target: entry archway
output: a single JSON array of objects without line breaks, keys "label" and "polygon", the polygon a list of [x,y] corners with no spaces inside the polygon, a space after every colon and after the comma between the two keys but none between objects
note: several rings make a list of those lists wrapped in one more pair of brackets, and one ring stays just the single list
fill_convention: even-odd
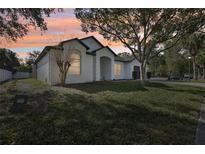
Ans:
[{"label": "entry archway", "polygon": [[108,57],[104,56],[100,58],[100,80],[111,80],[111,59]]}]

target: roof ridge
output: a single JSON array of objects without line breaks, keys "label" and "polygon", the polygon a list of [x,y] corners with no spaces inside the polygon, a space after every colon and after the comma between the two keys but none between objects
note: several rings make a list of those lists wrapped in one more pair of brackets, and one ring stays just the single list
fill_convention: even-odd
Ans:
[{"label": "roof ridge", "polygon": [[81,41],[86,39],[93,38],[99,45],[100,43],[100,46],[104,47],[104,46],[97,38],[92,35],[92,36],[85,37],[80,39]]},{"label": "roof ridge", "polygon": [[91,37],[95,37],[91,35],[92,36],[88,36],[80,39],[80,40],[87,39]]},{"label": "roof ridge", "polygon": [[64,43],[71,41],[76,40],[80,43],[87,49],[89,49],[89,47],[78,38],[75,38],[71,39],[65,40],[59,43],[58,45],[62,45]]}]

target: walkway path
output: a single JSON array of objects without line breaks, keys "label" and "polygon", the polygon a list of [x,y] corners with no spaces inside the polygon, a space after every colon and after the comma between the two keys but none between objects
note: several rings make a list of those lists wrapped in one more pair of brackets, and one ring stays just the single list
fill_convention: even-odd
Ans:
[{"label": "walkway path", "polygon": [[193,82],[185,82],[181,81],[183,82],[178,81],[174,81],[162,80],[151,80],[149,81],[154,82],[167,83],[172,84],[187,85],[192,86],[205,88],[205,83]]},{"label": "walkway path", "polygon": [[204,102],[201,108],[201,112],[199,121],[196,133],[195,144],[200,145],[205,145],[205,99]]}]

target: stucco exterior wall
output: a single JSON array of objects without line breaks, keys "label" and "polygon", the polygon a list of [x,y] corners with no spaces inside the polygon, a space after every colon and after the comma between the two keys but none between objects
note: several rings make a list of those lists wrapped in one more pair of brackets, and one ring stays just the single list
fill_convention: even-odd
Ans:
[{"label": "stucco exterior wall", "polygon": [[[90,51],[92,51],[98,49],[97,51],[93,52],[93,55],[87,54],[88,50],[86,48],[83,44],[76,40],[71,40],[67,42],[64,42],[63,45],[64,52],[72,51],[80,53],[80,74],[78,75],[73,75],[68,73],[66,80],[66,84],[73,83],[81,83],[97,81],[103,80],[103,75],[105,79],[105,80],[122,79],[133,79],[132,74],[134,66],[140,66],[140,63],[136,60],[135,60],[128,62],[115,61],[115,56],[108,48],[104,48],[100,49],[99,48],[103,47],[92,38],[88,38],[90,39],[84,39],[82,40],[86,45],[90,47]],[[47,84],[55,85],[60,83],[59,74],[59,69],[55,59],[54,52],[56,50],[51,48],[41,60],[36,64],[37,68],[37,79],[49,83]],[[120,75],[114,75],[114,72],[115,64],[119,64],[122,66]],[[109,58],[108,59],[108,61],[102,61],[103,57]],[[102,74],[101,72],[102,69]],[[107,74],[105,73],[108,72]]]},{"label": "stucco exterior wall", "polygon": [[[125,65],[124,67],[125,63],[124,62],[116,61],[115,60],[114,64],[120,64],[121,66],[121,71],[120,75],[115,75],[114,73],[114,79],[117,79],[115,80],[120,79],[124,79],[126,74],[125,73]],[[114,67],[114,69],[115,69],[115,68]],[[114,72],[115,72],[115,71],[114,70]]]},{"label": "stucco exterior wall", "polygon": [[134,66],[140,66],[140,63],[136,60],[134,60],[130,62],[125,62],[124,65],[124,79],[132,79],[133,77],[132,78],[132,73],[134,69]]},{"label": "stucco exterior wall", "polygon": [[114,78],[114,54],[110,52],[107,48],[104,48],[96,52],[96,57],[95,55],[96,60],[95,64],[96,68],[96,72],[95,73],[96,77],[96,81],[100,81],[100,58],[102,57],[106,57],[110,58],[111,62],[111,80],[115,79]]},{"label": "stucco exterior wall", "polygon": [[37,79],[45,82],[49,84],[50,84],[50,80],[49,73],[50,72],[49,69],[50,69],[49,66],[50,65],[49,62],[49,51],[37,64]]},{"label": "stucco exterior wall", "polygon": [[[63,48],[64,46],[64,52],[71,51],[72,48],[72,51],[76,51],[80,52],[80,75],[73,75],[68,73],[66,80],[66,82],[67,84],[72,83],[77,83],[92,82],[93,80],[93,56],[88,54],[86,54],[86,48],[78,42],[76,41],[72,41],[70,42],[64,43]],[[56,63],[54,53],[52,49],[50,50],[51,56],[51,84],[54,85],[60,83],[59,76],[59,69]]]}]

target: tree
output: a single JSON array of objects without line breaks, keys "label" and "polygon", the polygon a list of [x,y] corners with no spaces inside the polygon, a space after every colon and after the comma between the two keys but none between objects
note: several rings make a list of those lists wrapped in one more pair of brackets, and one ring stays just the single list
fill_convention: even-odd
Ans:
[{"label": "tree", "polygon": [[30,8],[32,9],[24,8],[1,8],[0,11],[0,37],[9,40],[15,41],[19,38],[21,38],[26,35],[31,27],[38,28],[40,28],[41,31],[43,31],[47,30],[46,21],[45,23],[44,16],[49,17],[52,12],[54,12],[55,9],[51,9],[45,8],[47,9],[35,8]]},{"label": "tree", "polygon": [[[82,31],[87,32],[99,32],[105,39],[113,41],[119,41],[132,52],[133,56],[141,63],[141,80],[144,81],[145,79],[145,71],[147,63],[154,57],[158,55],[162,52],[174,46],[184,35],[193,33],[204,26],[205,20],[205,9],[99,9],[95,8],[93,9],[75,9],[75,14],[77,18],[81,20]],[[174,39],[173,43],[169,47],[165,48],[163,45],[165,42]]]},{"label": "tree", "polygon": [[164,54],[160,54],[158,55],[154,58],[150,60],[149,67],[150,71],[152,72],[152,76],[159,77],[167,77],[167,67],[165,58]]},{"label": "tree", "polygon": [[68,71],[71,65],[74,60],[74,58],[72,56],[71,48],[66,51],[65,51],[60,47],[53,47],[54,51],[54,54],[56,62],[59,68],[60,74],[59,72],[60,83],[61,81],[61,86],[65,86],[66,76],[67,78]]},{"label": "tree", "polygon": [[122,52],[117,54],[119,55],[117,56],[124,57],[129,57],[133,55],[127,52]]},{"label": "tree", "polygon": [[191,35],[184,37],[185,38],[181,40],[181,45],[182,43],[183,48],[187,49],[192,57],[193,67],[193,77],[196,81],[197,77],[196,68],[196,58],[197,54],[199,51],[201,49],[205,47],[205,33],[197,32],[196,32]]},{"label": "tree", "polygon": [[41,51],[32,51],[34,52],[29,52],[28,54],[29,56],[26,63],[29,65],[32,65],[38,57],[40,55]]},{"label": "tree", "polygon": [[2,48],[0,48],[0,68],[5,69],[11,71],[15,71],[15,67],[21,66],[20,65],[19,60],[16,54],[17,53],[15,53],[12,51],[8,49]]},{"label": "tree", "polygon": [[32,70],[31,67],[25,63],[21,63],[20,66],[16,67],[16,70],[20,72],[30,72],[31,74]]},{"label": "tree", "polygon": [[180,52],[180,49],[176,50],[178,49],[174,47],[174,48],[169,49],[166,53],[165,51],[165,59],[167,67],[167,71],[169,72],[166,72],[170,75],[177,75],[182,76],[186,73],[188,72],[189,68],[187,67],[188,65],[188,58],[187,60],[184,54]]},{"label": "tree", "polygon": [[31,69],[32,67],[32,66],[35,62],[39,55],[40,55],[41,51],[32,51],[34,52],[30,52],[28,53],[29,57],[26,59],[26,64],[30,66]]},{"label": "tree", "polygon": [[25,62],[21,64],[21,68],[18,68],[24,71],[32,72],[32,66],[37,58],[40,54],[42,52],[38,51],[32,51],[34,52],[30,52],[28,53],[29,57],[27,58],[26,58]]},{"label": "tree", "polygon": [[200,51],[196,56],[196,62],[199,66],[200,67],[203,69],[203,79],[205,79],[205,53],[204,49]]}]

